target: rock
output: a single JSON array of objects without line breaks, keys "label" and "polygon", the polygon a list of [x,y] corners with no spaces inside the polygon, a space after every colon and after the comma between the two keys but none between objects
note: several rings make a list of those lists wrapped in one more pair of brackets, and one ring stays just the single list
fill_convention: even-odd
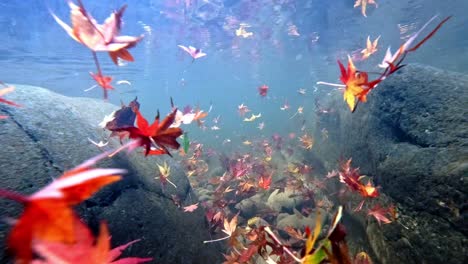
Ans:
[{"label": "rock", "polygon": [[296,214],[280,213],[282,214],[278,214],[276,227],[279,229],[283,229],[286,227],[292,227],[296,229],[303,230],[307,226],[311,227],[315,225],[315,214],[311,214],[311,215],[307,217],[303,216],[301,217]]},{"label": "rock", "polygon": [[266,199],[263,194],[257,194],[253,196],[245,199],[244,199],[234,207],[239,210],[242,217],[249,219],[254,217],[258,215],[259,212],[265,212],[272,211],[272,209],[263,201]]},{"label": "rock", "polygon": [[286,212],[292,214],[294,210],[295,209],[296,209],[300,210],[302,205],[303,205],[304,200],[302,196],[298,196],[297,193],[296,193],[291,190],[287,189],[287,190],[283,192],[279,192],[279,190],[275,191],[268,197],[267,204],[269,207],[278,212]]},{"label": "rock", "polygon": [[117,198],[112,207],[100,211],[99,218],[104,219],[108,219],[110,230],[115,230],[112,234],[112,238],[118,241],[132,241],[137,233],[142,241],[134,245],[135,249],[139,256],[153,256],[156,263],[206,263],[207,261],[220,262],[222,255],[221,249],[216,250],[217,243],[203,244],[203,240],[210,240],[207,230],[207,225],[201,221],[204,217],[204,210],[198,209],[193,213],[185,213],[181,210],[168,210],[164,208],[174,208],[172,201],[155,196],[154,193],[148,191],[131,189],[125,191]]},{"label": "rock", "polygon": [[306,226],[310,227],[310,228],[314,227],[316,222],[317,212],[319,212],[321,219],[321,224],[324,230],[326,230],[331,220],[327,216],[327,212],[321,209],[317,209],[317,210],[311,213],[307,216],[302,215],[299,211],[296,211],[292,214],[284,213],[280,213],[277,217],[276,222],[277,220],[276,226],[279,230],[289,226],[300,230],[304,230]]},{"label": "rock", "polygon": [[[99,163],[99,167],[125,168],[128,172],[121,181],[103,189],[78,208],[81,216],[96,230],[99,221],[105,220],[109,224],[113,246],[124,244],[132,240],[142,238],[142,241],[132,246],[127,253],[132,256],[153,257],[157,263],[205,263],[208,258],[212,262],[219,262],[222,258],[220,244],[205,245],[200,241],[209,239],[209,232],[201,208],[189,214],[176,207],[171,200],[171,195],[178,195],[185,206],[196,201],[188,180],[176,160],[166,156],[149,157],[145,158],[141,153],[121,153],[112,158]],[[97,124],[118,107],[99,100],[84,98],[69,98],[38,87],[16,85],[16,90],[7,98],[25,106],[21,108],[0,105],[0,113],[10,117],[1,121],[0,140],[1,147],[0,166],[2,188],[25,194],[31,194],[47,184],[52,179],[59,176],[65,171],[100,153],[99,149],[88,141],[88,137],[96,141],[100,140],[105,133]],[[166,160],[171,167],[171,179],[177,186],[177,190],[169,185],[163,190],[158,179],[154,179],[157,171],[156,164]],[[17,217],[22,211],[21,206],[13,202],[0,199],[1,217]],[[2,223],[0,227],[0,247],[4,248],[9,227]],[[0,261],[5,264],[8,258],[1,250]],[[115,148],[121,145],[112,140],[109,145]]]},{"label": "rock", "polygon": [[[387,194],[401,209],[400,218],[416,223],[418,227],[407,229],[402,227],[397,223],[391,225],[400,226],[394,230],[387,226],[381,229],[372,226],[367,229],[370,240],[375,246],[374,250],[382,263],[460,263],[468,254],[466,240],[468,233],[467,216],[468,184],[466,178],[468,174],[468,77],[463,75],[426,66],[414,64],[407,66],[386,80],[369,94],[368,103],[361,103],[355,113],[350,113],[341,96],[333,103],[338,110],[334,113],[318,116],[319,124],[314,134],[318,137],[322,128],[329,130],[329,138],[315,147],[316,155],[327,161],[353,157],[353,167],[360,167],[362,174],[372,176],[376,184],[382,186],[381,192]],[[328,170],[336,168],[337,164],[331,164]],[[402,261],[395,261],[395,255]],[[406,238],[403,243],[399,238]]]}]

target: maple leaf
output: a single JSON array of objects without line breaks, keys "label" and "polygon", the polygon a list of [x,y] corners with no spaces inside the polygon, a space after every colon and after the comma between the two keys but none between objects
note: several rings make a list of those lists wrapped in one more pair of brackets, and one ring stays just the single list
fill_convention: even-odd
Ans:
[{"label": "maple leaf", "polygon": [[222,231],[228,235],[231,236],[235,231],[237,227],[237,215],[235,215],[231,220],[231,221],[226,220],[228,219],[224,219],[224,229]]},{"label": "maple leaf", "polygon": [[238,112],[240,116],[244,116],[247,112],[250,112],[250,109],[247,107],[249,106],[247,106],[242,103],[242,104],[238,106]]},{"label": "maple leaf", "polygon": [[338,62],[341,72],[340,80],[345,84],[344,96],[344,100],[348,105],[351,111],[354,112],[357,105],[356,100],[356,96],[359,101],[365,102],[367,101],[366,94],[363,93],[367,87],[363,87],[368,83],[368,74],[365,72],[361,72],[357,71],[355,66],[350,56],[348,56],[348,66],[347,71],[339,60]]},{"label": "maple leaf", "polygon": [[159,113],[157,116],[154,124],[158,124],[154,132],[151,137],[154,142],[159,148],[170,156],[172,156],[166,148],[178,149],[180,146],[176,139],[183,134],[183,131],[179,128],[170,127],[174,120],[177,109],[174,109],[174,111],[168,115],[166,117],[162,122],[159,122]]},{"label": "maple leaf", "polygon": [[224,223],[222,231],[223,232],[227,234],[227,236],[219,239],[211,240],[207,241],[203,241],[203,243],[208,243],[220,241],[230,238],[234,233],[236,231],[237,225],[237,220],[238,214],[237,214],[230,220],[232,221],[228,221],[226,217],[224,220]]},{"label": "maple leaf", "polygon": [[387,215],[391,216],[392,214],[389,208],[384,208],[379,205],[381,204],[376,204],[373,208],[368,211],[368,215],[371,216],[372,216],[377,220],[379,225],[381,225],[382,221],[385,225],[386,224],[393,222],[385,215]]},{"label": "maple leaf", "polygon": [[251,169],[249,165],[242,159],[240,159],[235,162],[236,163],[231,163],[229,166],[229,170],[233,176],[233,177],[238,178],[242,177],[248,174],[249,170]]},{"label": "maple leaf", "polygon": [[408,53],[416,50],[436,33],[442,26],[445,23],[451,18],[451,16],[447,17],[443,20],[425,37],[422,40],[412,47],[410,46],[416,39],[419,35],[437,16],[434,16],[427,22],[416,33],[412,34],[404,44],[402,44],[395,54],[392,54],[389,47],[386,52],[385,56],[381,64],[379,64],[379,67],[387,69],[385,71],[379,79],[384,78],[395,72],[404,66],[402,63],[405,56]]},{"label": "maple leaf", "polygon": [[252,36],[253,36],[254,33],[253,32],[249,32],[245,29],[251,26],[250,25],[243,23],[241,23],[238,29],[235,30],[236,37],[237,36],[239,36],[244,38],[248,38]]},{"label": "maple leaf", "polygon": [[255,115],[256,114],[251,114],[251,117],[247,118],[243,118],[245,119],[242,121],[247,122],[251,122],[261,117],[262,116],[260,112],[259,114]]},{"label": "maple leaf", "polygon": [[300,36],[300,32],[299,34],[298,29],[296,25],[293,24],[289,26],[288,29],[288,35],[292,36],[296,36],[296,37]]},{"label": "maple leaf", "polygon": [[290,226],[287,226],[283,228],[284,231],[288,233],[289,236],[298,240],[305,240],[306,235],[305,233],[295,229],[294,228]]},{"label": "maple leaf", "polygon": [[[365,176],[359,174],[359,168],[351,168],[351,159],[350,159],[341,165],[341,169],[338,173],[340,182],[345,183],[351,190],[359,193],[362,197],[367,198],[374,198],[379,196],[379,193],[377,187],[373,186],[369,180],[367,184],[363,184],[361,181]],[[359,211],[363,204],[363,201],[355,210]]]},{"label": "maple leaf", "polygon": [[110,115],[105,117],[105,119],[101,122],[100,126],[109,130],[112,131],[111,136],[117,136],[121,139],[127,135],[128,133],[124,131],[120,132],[114,131],[115,129],[129,127],[133,126],[135,122],[136,117],[136,113],[139,109],[140,105],[138,102],[137,97],[132,101],[130,102],[128,106],[127,106],[122,103],[121,109],[114,112]]},{"label": "maple leaf", "polygon": [[96,74],[90,72],[90,74],[92,77],[103,90],[104,94],[104,99],[107,99],[108,97],[108,90],[112,90],[114,89],[112,85],[111,86],[112,78],[111,76],[107,76],[101,75],[103,74],[99,72]]},{"label": "maple leaf", "polygon": [[354,264],[371,264],[373,263],[369,255],[365,252],[359,252],[355,257],[353,263]]},{"label": "maple leaf", "polygon": [[9,86],[0,81],[0,84],[4,86],[6,88],[0,89],[0,102],[9,105],[19,107],[21,107],[22,106],[14,102],[7,100],[3,98],[2,97],[6,94],[13,92],[15,88],[14,86]]},{"label": "maple leaf", "polygon": [[338,176],[339,174],[336,170],[332,170],[332,171],[327,173],[326,178],[330,178]]},{"label": "maple leaf", "polygon": [[117,131],[115,129],[128,127],[132,126],[135,122],[136,116],[136,112],[139,108],[139,103],[137,102],[137,98],[130,102],[128,106],[125,106],[122,102],[122,107],[118,110],[105,117],[104,119],[100,124],[100,126],[107,129],[111,131],[110,137],[117,136],[122,144],[122,139],[130,134],[126,131]]},{"label": "maple leaf", "polygon": [[43,258],[40,260],[34,260],[31,264],[47,264],[62,263],[67,264],[78,263],[101,264],[135,264],[148,262],[152,260],[152,258],[139,258],[133,257],[118,259],[124,250],[140,240],[135,240],[110,250],[110,238],[108,229],[106,224],[102,223],[101,222],[100,233],[96,243],[89,229],[82,223],[78,221],[75,225],[75,236],[77,239],[74,244],[68,244],[53,242],[39,241],[35,241],[33,246],[36,253]]},{"label": "maple leaf", "polygon": [[28,263],[32,256],[31,249],[31,242],[34,240],[40,240],[54,242],[72,243],[76,240],[73,228],[75,222],[78,218],[73,211],[72,207],[89,198],[96,192],[103,187],[121,179],[119,175],[125,173],[125,170],[117,169],[92,169],[91,167],[102,158],[107,157],[108,153],[106,152],[94,158],[93,158],[66,172],[60,177],[51,183],[30,196],[23,196],[4,190],[0,190],[0,196],[18,201],[25,205],[24,212],[15,224],[10,233],[8,240],[8,246],[16,256],[19,263]]},{"label": "maple leaf", "polygon": [[258,185],[258,187],[263,188],[261,189],[267,190],[269,189],[272,181],[272,174],[265,176],[262,175],[259,180]]},{"label": "maple leaf", "polygon": [[207,55],[207,54],[202,52],[201,49],[198,49],[191,46],[187,47],[182,45],[178,45],[179,49],[180,48],[189,54],[192,58],[193,59],[192,62],[196,59],[198,59]]},{"label": "maple leaf", "polygon": [[378,189],[374,186],[372,185],[370,181],[367,181],[369,182],[365,185],[361,184],[360,187],[360,192],[363,197],[369,197],[374,198],[379,196],[379,194]]},{"label": "maple leaf", "polygon": [[195,204],[190,205],[183,208],[184,212],[194,212],[198,207],[199,203],[195,203]]},{"label": "maple leaf", "polygon": [[112,131],[120,132],[125,131],[129,133],[129,138],[139,140],[139,145],[145,148],[145,156],[150,155],[158,155],[167,154],[172,157],[167,148],[178,149],[180,146],[176,139],[184,133],[180,128],[170,127],[174,121],[177,111],[177,107],[161,122],[159,122],[159,112],[157,115],[153,124],[149,125],[148,121],[143,117],[138,109],[134,109],[136,113],[136,123],[137,127],[133,126],[125,127],[120,127],[109,129]]},{"label": "maple leaf", "polygon": [[177,188],[177,186],[172,182],[168,179],[170,175],[170,168],[165,161],[162,166],[158,164],[157,165],[159,170],[160,176],[160,180],[163,187],[168,183],[169,183],[175,188]]},{"label": "maple leaf", "polygon": [[231,251],[229,255],[223,254],[224,258],[225,256],[225,262],[224,260],[223,264],[239,264],[239,258],[241,256],[237,253],[233,251]]},{"label": "maple leaf", "polygon": [[165,161],[162,166],[158,164],[157,165],[160,173],[164,178],[168,178],[170,175],[170,168]]},{"label": "maple leaf", "polygon": [[311,150],[314,144],[314,139],[310,136],[306,134],[302,135],[304,136],[299,137],[300,142],[302,143],[302,147],[307,150]]},{"label": "maple leaf", "polygon": [[[337,84],[319,81],[317,84],[338,87],[344,90],[344,99],[352,112],[354,112],[359,102],[366,102],[367,100],[366,96],[384,80],[389,76],[405,66],[402,63],[407,54],[416,50],[436,33],[452,16],[447,17],[443,20],[427,35],[422,40],[412,47],[409,47],[417,37],[437,16],[434,16],[417,32],[410,37],[399,49],[395,54],[391,54],[390,48],[388,48],[383,61],[379,66],[385,69],[376,80],[368,81],[368,72],[357,71],[350,57],[348,55],[348,69],[345,69],[344,65],[339,61],[338,62],[341,73],[340,81],[344,84]],[[362,0],[363,4],[366,0]],[[362,2],[358,0],[357,3]],[[358,101],[356,103],[356,97]]]},{"label": "maple leaf", "polygon": [[195,113],[190,113],[192,112],[186,113],[181,112],[183,111],[178,110],[176,114],[174,122],[171,126],[172,127],[178,127],[182,124],[186,124],[184,125],[191,124],[193,120],[194,122]]},{"label": "maple leaf", "polygon": [[269,89],[269,87],[268,86],[264,84],[265,85],[263,85],[259,87],[258,88],[258,89],[260,96],[264,97],[266,96]]},{"label": "maple leaf", "polygon": [[377,52],[377,48],[378,42],[380,38],[380,36],[376,38],[373,42],[371,42],[370,37],[371,36],[368,36],[366,46],[367,47],[360,52],[363,54],[362,58],[365,59],[369,58],[370,56],[376,52]]},{"label": "maple leaf", "polygon": [[[348,68],[346,69],[342,63],[338,59],[338,63],[341,73],[340,79],[343,84],[337,84],[320,81],[316,83],[320,85],[325,85],[337,87],[344,91],[343,97],[348,106],[353,113],[356,108],[359,101],[366,102],[367,100],[366,96],[370,90],[374,88],[380,81],[375,83],[374,82],[372,87],[368,82],[368,74],[365,72],[357,71],[352,60],[348,54]],[[357,97],[358,101],[356,103],[356,97]]]},{"label": "maple leaf", "polygon": [[364,17],[367,17],[366,12],[367,4],[374,4],[376,7],[377,8],[378,6],[375,0],[356,0],[355,5],[354,3],[354,8],[361,6],[361,11]]},{"label": "maple leaf", "polygon": [[118,58],[128,61],[135,61],[127,49],[134,47],[143,37],[143,35],[138,37],[126,36],[118,36],[120,32],[122,21],[122,16],[127,6],[125,5],[117,11],[115,11],[105,20],[104,24],[98,24],[94,18],[86,11],[81,1],[76,5],[71,1],[69,1],[70,15],[72,23],[72,28],[54,14],[52,12],[52,15],[58,24],[76,41],[84,45],[93,51],[107,51],[115,64],[118,64]]},{"label": "maple leaf", "polygon": [[194,121],[197,121],[198,125],[202,126],[204,121],[201,120],[210,114],[198,108],[194,111],[190,110],[189,112],[185,113],[181,111],[177,111],[174,122],[171,126],[172,127],[178,127],[182,124],[190,124]]},{"label": "maple leaf", "polygon": [[[9,86],[0,81],[0,84],[4,86],[6,88],[0,89],[0,103],[2,103],[13,106],[20,107],[22,106],[16,103],[3,98],[4,95],[9,93],[15,90],[14,86]],[[7,118],[7,116],[1,115],[0,118],[1,119]]]}]

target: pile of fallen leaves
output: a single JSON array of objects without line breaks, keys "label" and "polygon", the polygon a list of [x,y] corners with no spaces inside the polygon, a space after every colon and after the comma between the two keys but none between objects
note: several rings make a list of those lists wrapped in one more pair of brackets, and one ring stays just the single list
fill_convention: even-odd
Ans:
[{"label": "pile of fallen leaves", "polygon": [[[258,263],[259,258],[271,263],[320,263],[324,262],[339,263],[371,263],[369,256],[363,252],[356,252],[356,258],[351,258],[346,244],[344,226],[337,224],[341,218],[342,207],[337,207],[325,196],[333,196],[327,186],[334,185],[337,178],[342,184],[342,189],[336,193],[337,196],[348,195],[355,196],[358,202],[349,208],[356,206],[354,213],[367,210],[367,215],[374,218],[380,223],[389,224],[397,218],[393,206],[385,207],[379,202],[379,187],[374,186],[370,178],[359,173],[359,169],[351,167],[351,159],[341,164],[339,169],[322,176],[314,174],[312,167],[300,161],[297,155],[293,155],[287,150],[293,147],[308,151],[300,145],[301,141],[290,141],[286,143],[279,139],[279,135],[275,135],[271,140],[254,141],[248,145],[250,152],[239,152],[228,156],[218,153],[208,155],[204,153],[202,143],[192,142],[189,152],[182,156],[184,165],[192,185],[201,198],[199,202],[189,207],[184,211],[189,212],[197,209],[200,203],[205,210],[205,214],[214,238],[204,243],[227,241],[228,250],[225,254],[225,263]],[[312,233],[309,227],[278,227],[278,217],[282,212],[268,206],[268,202],[282,195],[290,199],[299,198],[303,202],[294,209],[294,215],[298,218],[312,219],[316,217],[315,229]],[[245,201],[256,197],[263,206],[257,209],[253,218],[243,211],[242,205]],[[335,219],[331,224],[326,236],[322,235],[319,243],[317,243],[319,235],[325,232],[321,218],[321,214],[329,214],[329,218]],[[221,175],[212,175],[209,169],[215,169],[217,165],[209,166],[217,155],[225,172]],[[289,161],[284,168],[278,168],[278,156]],[[333,218],[333,210],[339,211]],[[173,203],[177,203],[176,196]],[[356,262],[359,258],[362,262]]]}]

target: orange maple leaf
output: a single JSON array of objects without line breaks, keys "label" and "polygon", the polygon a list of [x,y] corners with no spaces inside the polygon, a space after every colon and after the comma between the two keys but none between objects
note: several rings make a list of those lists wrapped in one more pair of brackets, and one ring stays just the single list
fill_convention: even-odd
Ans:
[{"label": "orange maple leaf", "polygon": [[119,175],[125,173],[125,170],[119,169],[92,169],[91,167],[99,160],[107,156],[107,152],[85,162],[71,170],[66,172],[59,178],[35,193],[29,196],[24,196],[5,190],[0,190],[0,196],[22,202],[25,206],[24,212],[15,224],[11,231],[8,240],[8,246],[16,256],[19,263],[28,263],[32,256],[31,247],[32,240],[40,240],[54,242],[71,243],[75,242],[74,223],[79,220],[71,207],[87,199],[100,189],[105,186],[121,179]]},{"label": "orange maple leaf", "polygon": [[262,175],[260,178],[258,183],[258,187],[264,189],[264,190],[268,190],[270,187],[272,180],[272,176],[271,174],[269,175]]},{"label": "orange maple leaf", "polygon": [[90,72],[90,74],[92,77],[103,90],[104,94],[104,99],[107,99],[108,97],[108,90],[112,90],[114,89],[112,85],[111,84],[113,78],[110,76],[105,76],[101,73],[99,72],[96,74]]},{"label": "orange maple leaf", "polygon": [[133,257],[117,259],[123,253],[121,252],[134,243],[138,242],[140,240],[135,240],[111,250],[110,247],[110,238],[108,229],[106,224],[101,223],[100,234],[96,242],[90,231],[84,224],[79,221],[75,223],[75,231],[76,243],[72,244],[67,244],[54,242],[40,241],[34,241],[33,243],[34,251],[44,259],[38,260],[33,260],[33,264],[73,263],[106,264],[118,263],[121,264],[134,264],[147,262],[152,260],[152,258],[135,258]]}]

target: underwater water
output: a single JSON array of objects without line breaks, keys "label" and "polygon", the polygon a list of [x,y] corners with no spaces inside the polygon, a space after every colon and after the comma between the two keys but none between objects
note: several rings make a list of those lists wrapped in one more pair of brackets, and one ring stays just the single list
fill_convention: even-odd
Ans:
[{"label": "underwater water", "polygon": [[[9,220],[0,226],[0,238],[7,253],[0,255],[2,263],[15,258],[26,263],[35,257],[55,264],[51,256],[61,251],[78,252],[69,256],[66,263],[112,263],[109,258],[83,259],[79,254],[92,256],[92,246],[72,248],[78,243],[92,243],[105,235],[98,236],[99,223],[104,219],[109,226],[112,248],[136,239],[143,239],[127,249],[129,255],[154,263],[464,263],[467,259],[466,199],[468,74],[468,0],[435,1],[427,0],[274,0],[214,0],[70,1],[18,1],[4,0],[0,2],[0,81],[4,82],[0,103],[5,148],[0,161],[0,196],[27,204],[24,214],[15,203],[3,204],[2,218],[24,220],[16,222]],[[130,151],[98,159],[111,159],[101,168],[123,168],[131,175],[113,187],[110,177],[123,171],[93,171],[88,164],[83,171],[71,171],[77,180],[42,189],[53,179],[103,151],[113,151],[123,145]],[[70,208],[81,203],[79,211],[86,225],[76,224]],[[24,143],[13,127],[19,127],[34,143]],[[42,190],[25,200],[3,190],[29,194]],[[142,120],[142,116],[151,124],[158,113],[162,122],[150,128]],[[15,178],[27,169],[37,179]],[[156,222],[151,215],[167,210]],[[123,14],[111,13],[126,4]],[[103,84],[104,76],[112,77],[110,84]],[[33,158],[29,146],[40,151]],[[139,229],[124,228],[138,222]],[[109,52],[119,57],[114,64]],[[390,46],[393,57],[385,54]],[[122,40],[117,36],[133,36]]]}]

